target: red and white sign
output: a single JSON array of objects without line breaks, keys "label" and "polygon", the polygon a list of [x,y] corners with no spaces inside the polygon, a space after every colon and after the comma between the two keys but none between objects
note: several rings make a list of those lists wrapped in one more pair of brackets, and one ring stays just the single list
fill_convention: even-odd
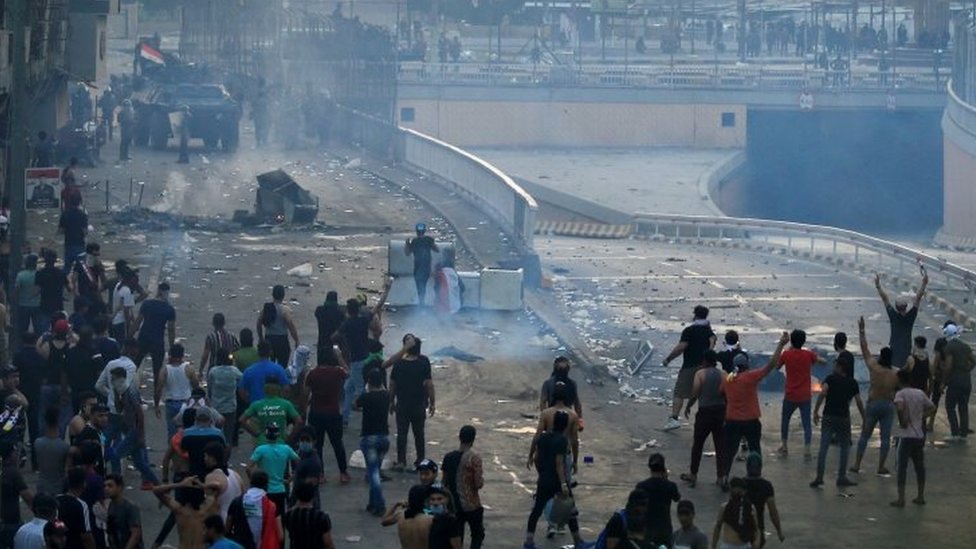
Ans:
[{"label": "red and white sign", "polygon": [[140,56],[141,58],[160,65],[165,65],[165,59],[162,53],[144,42],[140,46]]},{"label": "red and white sign", "polygon": [[61,170],[55,166],[46,168],[30,168],[25,171],[25,193],[26,209],[60,209],[60,195],[58,188],[60,180]]}]

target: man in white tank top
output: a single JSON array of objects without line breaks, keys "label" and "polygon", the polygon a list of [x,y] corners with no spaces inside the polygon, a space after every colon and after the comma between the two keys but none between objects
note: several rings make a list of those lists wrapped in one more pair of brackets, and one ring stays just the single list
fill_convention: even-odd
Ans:
[{"label": "man in white tank top", "polygon": [[204,461],[208,472],[205,478],[205,483],[208,488],[216,489],[221,517],[225,520],[231,503],[234,499],[243,494],[243,482],[237,472],[227,467],[225,456],[226,446],[215,441],[208,444],[204,449]]},{"label": "man in white tank top", "polygon": [[168,363],[159,372],[159,378],[154,385],[155,389],[154,400],[156,417],[161,418],[160,401],[164,401],[165,413],[164,421],[167,429],[167,441],[177,432],[177,426],[174,420],[175,416],[180,412],[182,404],[191,397],[192,389],[199,385],[196,372],[189,368],[189,362],[184,361],[184,347],[180,344],[174,344],[170,347]]}]

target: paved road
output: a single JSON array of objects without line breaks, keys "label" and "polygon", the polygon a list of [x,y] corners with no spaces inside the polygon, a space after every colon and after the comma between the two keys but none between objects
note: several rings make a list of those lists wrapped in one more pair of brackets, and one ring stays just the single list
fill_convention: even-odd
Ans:
[{"label": "paved road", "polygon": [[[744,346],[754,354],[769,354],[781,329],[805,328],[811,346],[825,356],[835,331],[844,330],[856,339],[856,317],[865,314],[872,349],[878,350],[887,340],[887,321],[870,281],[814,263],[753,253],[627,240],[604,241],[555,237],[536,240],[545,271],[553,278],[554,294],[564,317],[569,319],[591,352],[605,358],[610,371],[621,376],[620,384],[608,384],[612,392],[597,392],[593,397],[607,399],[590,404],[605,421],[616,419],[631,435],[633,458],[610,457],[611,465],[636,474],[633,462],[644,458],[649,451],[634,450],[650,440],[667,455],[672,478],[686,470],[691,439],[690,427],[669,434],[656,431],[666,416],[676,369],[660,369],[660,361],[677,341],[677,333],[690,320],[692,307],[699,302],[711,308],[710,318],[719,336],[732,327],[741,333]],[[874,546],[911,547],[943,534],[951,546],[963,546],[976,540],[976,533],[958,527],[972,498],[972,480],[949,473],[973,461],[972,447],[948,447],[940,442],[928,449],[929,503],[926,509],[891,510],[886,503],[894,498],[895,479],[861,475],[861,486],[842,492],[833,487],[815,492],[806,486],[813,476],[812,464],[795,455],[786,461],[772,456],[778,440],[780,392],[768,392],[763,395],[765,475],[775,484],[789,547],[845,546],[865,543]],[[713,466],[706,457],[698,489],[681,491],[695,501],[699,515],[709,528],[722,495],[704,480],[711,478]],[[620,368],[644,339],[658,348],[654,357],[638,377],[630,378]],[[933,339],[944,315],[924,305],[915,331]],[[799,423],[796,419],[790,435],[795,449],[801,444]],[[944,412],[940,411],[936,440],[945,435]],[[876,465],[876,450],[871,449],[865,461],[867,470]],[[836,456],[833,452],[828,459],[828,480],[833,478]],[[584,443],[584,454],[593,448]],[[738,465],[732,474],[743,474]],[[877,435],[870,446],[877,448]]]}]

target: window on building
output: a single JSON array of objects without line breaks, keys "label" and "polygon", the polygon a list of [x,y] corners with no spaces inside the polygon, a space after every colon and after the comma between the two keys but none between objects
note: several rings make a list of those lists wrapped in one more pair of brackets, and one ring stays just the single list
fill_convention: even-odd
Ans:
[{"label": "window on building", "polygon": [[415,109],[411,107],[403,107],[400,111],[400,122],[415,122]]},{"label": "window on building", "polygon": [[735,127],[736,123],[735,116],[735,112],[722,112],[721,115],[721,126],[724,128],[730,128]]}]

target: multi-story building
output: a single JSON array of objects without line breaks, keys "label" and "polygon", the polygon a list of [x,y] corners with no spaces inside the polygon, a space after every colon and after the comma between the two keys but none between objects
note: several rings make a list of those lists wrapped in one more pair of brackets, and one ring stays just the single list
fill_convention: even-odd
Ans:
[{"label": "multi-story building", "polygon": [[[29,11],[19,14],[27,20],[27,64],[28,120],[32,133],[44,129],[50,133],[67,123],[69,84],[80,81],[93,84],[107,79],[107,46],[106,27],[108,14],[119,12],[119,0],[19,0]],[[7,13],[0,9],[0,89],[0,105],[7,105],[12,86],[12,22],[8,21]],[[4,136],[9,135],[8,110],[0,108],[0,124]],[[17,0],[0,1],[0,6]]]}]

